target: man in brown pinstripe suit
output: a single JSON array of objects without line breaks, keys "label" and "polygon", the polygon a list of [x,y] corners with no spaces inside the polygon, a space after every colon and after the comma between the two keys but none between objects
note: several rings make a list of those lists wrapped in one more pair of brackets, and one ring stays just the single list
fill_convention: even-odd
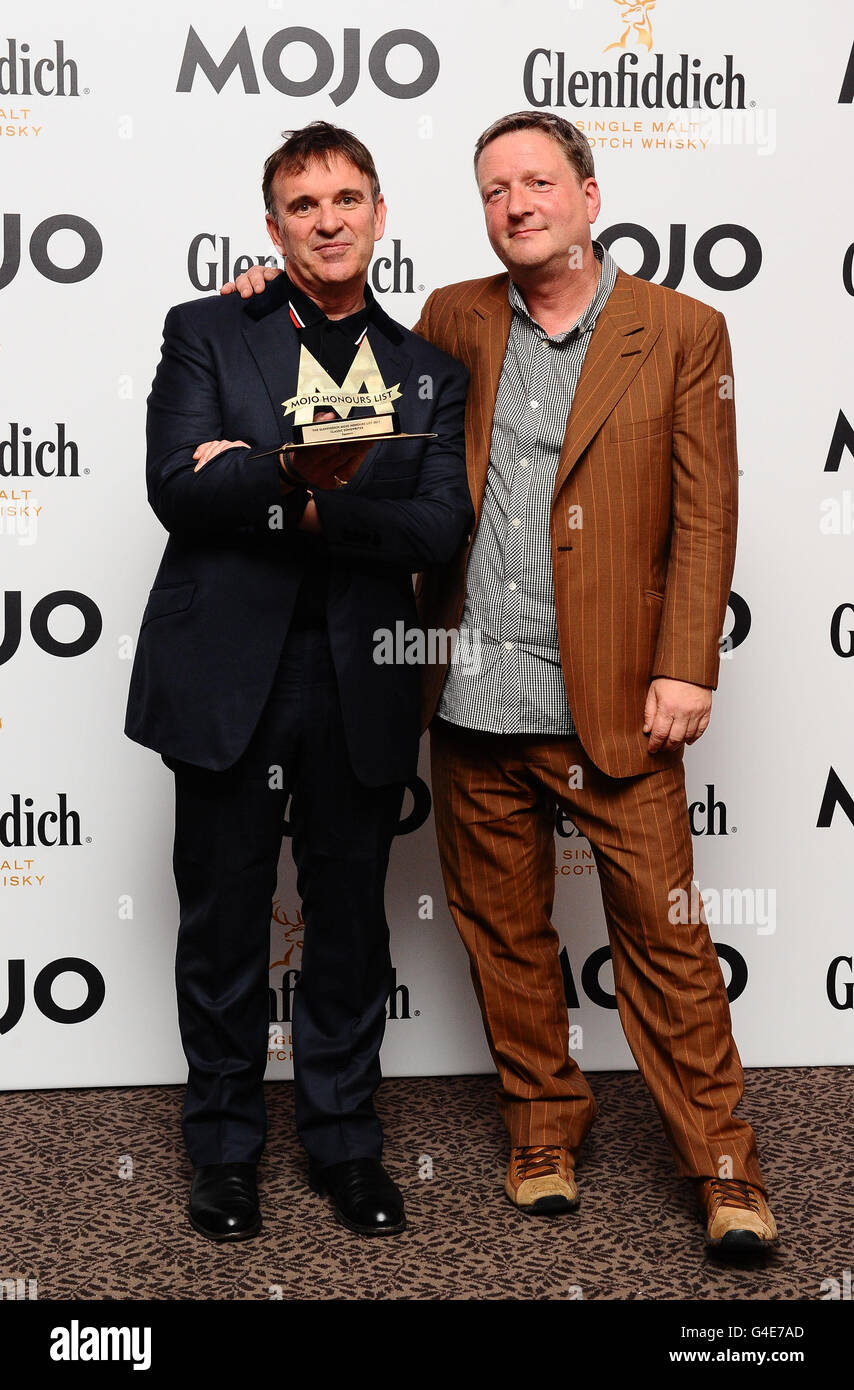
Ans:
[{"label": "man in brown pinstripe suit", "polygon": [[480,666],[429,670],[424,693],[424,723],[431,721],[432,780],[439,847],[451,910],[470,956],[472,975],[500,1082],[499,1102],[512,1147],[504,1191],[523,1212],[569,1211],[578,1204],[573,1162],[598,1107],[570,1051],[558,938],[550,920],[554,886],[554,813],[559,805],[591,843],[600,876],[620,1018],[631,1050],[656,1103],[680,1172],[694,1179],[706,1218],[706,1241],[727,1251],[766,1249],[778,1242],[750,1126],[734,1114],[744,1087],[721,971],[705,920],[671,922],[674,889],[691,897],[692,849],[681,755],[708,727],[735,552],[737,467],[730,350],[724,318],[707,305],[619,271],[589,233],[600,203],[589,145],[572,124],[539,110],[502,118],[477,144],[475,167],[491,245],[509,273],[439,289],[429,297],[416,330],[466,364],[471,374],[466,426],[469,483],[477,519],[467,550],[451,570],[423,576],[420,611],[426,627],[477,631]]},{"label": "man in brown pinstripe suit", "polygon": [[[415,330],[464,363],[472,374],[466,416],[467,468],[477,522],[455,566],[423,575],[419,602],[425,628],[458,630],[481,660],[426,670],[423,722],[431,724],[432,778],[437,834],[450,907],[470,957],[472,977],[500,1081],[499,1102],[512,1147],[504,1191],[527,1214],[556,1214],[578,1206],[574,1159],[598,1109],[589,1086],[571,1054],[557,936],[550,920],[554,888],[554,815],[560,806],[591,844],[598,868],[611,949],[619,1014],[633,1055],[659,1110],[679,1171],[694,1180],[706,1217],[706,1241],[727,1251],[765,1250],[778,1243],[750,1127],[735,1114],[744,1086],[722,975],[702,912],[689,922],[671,920],[674,891],[691,895],[692,849],[681,756],[708,726],[735,552],[737,471],[731,358],[724,318],[705,304],[619,271],[590,233],[600,202],[589,145],[573,125],[550,113],[528,111],[498,120],[477,142],[475,166],[490,243],[509,272],[434,291]],[[264,285],[257,267],[238,287]]]}]

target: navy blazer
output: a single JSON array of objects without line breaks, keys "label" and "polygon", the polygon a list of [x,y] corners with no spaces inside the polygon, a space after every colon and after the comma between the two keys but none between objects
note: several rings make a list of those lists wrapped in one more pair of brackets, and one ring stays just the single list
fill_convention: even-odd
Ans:
[{"label": "navy blazer", "polygon": [[[195,300],[171,309],[166,319],[162,354],[148,402],[147,477],[149,503],[170,535],[143,616],[132,672],[125,728],[128,737],[173,758],[216,771],[230,767],[245,751],[269,695],[306,565],[306,545],[323,544],[329,558],[328,627],[351,761],[357,777],[369,786],[408,780],[416,773],[418,738],[418,666],[375,661],[378,631],[417,628],[412,573],[451,561],[474,520],[465,470],[464,417],[468,372],[455,360],[394,322],[375,302],[368,331],[384,381],[402,388],[397,407],[403,431],[437,433],[435,439],[391,440],[373,445],[354,480],[340,490],[314,492],[324,536],[317,541],[278,521],[282,504],[277,456],[258,456],[293,437],[281,408],[297,382],[299,336],[287,310],[287,280],[283,275],[247,302],[236,295]],[[192,454],[201,441],[240,438],[252,447],[226,450],[196,473]]]}]

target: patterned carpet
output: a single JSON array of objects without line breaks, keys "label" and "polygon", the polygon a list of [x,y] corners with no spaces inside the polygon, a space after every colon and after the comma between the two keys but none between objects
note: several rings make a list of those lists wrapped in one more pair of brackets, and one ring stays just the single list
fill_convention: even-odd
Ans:
[{"label": "patterned carpet", "polygon": [[503,1196],[504,1137],[494,1105],[494,1077],[387,1080],[379,1096],[387,1134],[385,1161],[407,1196],[408,1230],[399,1238],[363,1239],[338,1227],[325,1200],[307,1190],[303,1155],[293,1133],[291,1084],[267,1084],[269,1138],[259,1177],[265,1224],[259,1238],[231,1246],[214,1246],[191,1231],[184,1213],[190,1173],[179,1130],[180,1087],[0,1093],[0,1279],[38,1280],[38,1299],[258,1300],[271,1298],[444,1300],[821,1299],[823,1279],[842,1280],[854,1257],[854,1069],[837,1067],[748,1071],[743,1112],[753,1121],[784,1248],[767,1263],[728,1268],[707,1255],[689,1184],[675,1174],[656,1113],[637,1073],[594,1073],[589,1077],[601,1109],[579,1163],[580,1210],[555,1220],[525,1218]]}]

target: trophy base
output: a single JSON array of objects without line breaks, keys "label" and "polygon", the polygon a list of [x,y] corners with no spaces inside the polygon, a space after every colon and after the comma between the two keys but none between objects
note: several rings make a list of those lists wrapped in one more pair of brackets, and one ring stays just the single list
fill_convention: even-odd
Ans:
[{"label": "trophy base", "polygon": [[396,435],[400,433],[399,417],[395,414],[377,415],[355,419],[339,419],[328,421],[319,421],[294,427],[294,443],[305,446],[323,444],[343,444]]},{"label": "trophy base", "polygon": [[[436,432],[406,432],[397,430],[380,434],[361,432],[357,434],[350,433],[345,436],[339,434],[333,438],[304,440],[284,443],[273,448],[254,455],[253,457],[266,457],[316,447],[322,443],[344,444],[353,443],[370,443],[392,440],[429,439],[438,437]],[[373,425],[372,420],[352,422],[358,424]],[[327,422],[333,424],[348,425],[347,421]]]},{"label": "trophy base", "polygon": [[[302,440],[289,443],[269,452],[278,453],[285,449],[289,451],[315,447],[319,444],[330,444],[343,445],[353,443],[370,443],[393,439],[401,440],[422,438],[427,439],[438,437],[436,432],[418,432],[386,431],[382,433],[377,432],[370,420],[352,422],[356,424],[363,424],[371,429],[354,433],[350,421],[328,422],[328,424],[337,424],[348,427],[348,433],[339,432],[321,437],[306,438]],[[302,427],[307,430],[315,427]]]}]

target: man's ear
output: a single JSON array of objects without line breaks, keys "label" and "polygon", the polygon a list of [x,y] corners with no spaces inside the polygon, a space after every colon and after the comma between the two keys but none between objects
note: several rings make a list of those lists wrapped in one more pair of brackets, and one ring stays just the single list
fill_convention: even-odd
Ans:
[{"label": "man's ear", "polygon": [[594,178],[591,177],[584,181],[584,189],[587,205],[589,222],[593,224],[598,217],[601,205],[601,196],[598,184]]},{"label": "man's ear", "polygon": [[266,214],[266,223],[268,232],[273,243],[280,255],[286,258],[286,253],[279,228],[275,219],[270,214]]},{"label": "man's ear", "polygon": [[375,240],[380,240],[383,235],[385,227],[387,211],[387,207],[383,196],[381,193],[374,207],[375,225]]}]

